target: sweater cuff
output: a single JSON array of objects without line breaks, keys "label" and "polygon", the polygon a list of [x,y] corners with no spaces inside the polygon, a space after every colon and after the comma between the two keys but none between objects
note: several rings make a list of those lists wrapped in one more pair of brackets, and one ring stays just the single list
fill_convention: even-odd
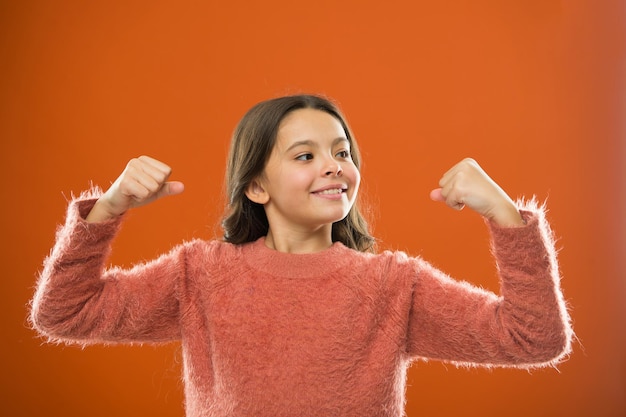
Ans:
[{"label": "sweater cuff", "polygon": [[492,222],[487,221],[491,233],[492,243],[492,250],[500,262],[514,265],[524,264],[526,259],[532,259],[538,256],[551,263],[556,263],[556,253],[553,233],[546,219],[546,210],[545,205],[541,205],[533,198],[532,200],[517,200],[516,204],[526,225],[515,227],[502,227]]},{"label": "sweater cuff", "polygon": [[78,240],[94,241],[107,240],[113,237],[118,231],[125,216],[122,215],[117,218],[100,222],[86,222],[86,218],[102,193],[99,188],[93,188],[82,193],[77,197],[73,197],[68,206],[65,226],[63,229],[70,230],[77,235]]}]

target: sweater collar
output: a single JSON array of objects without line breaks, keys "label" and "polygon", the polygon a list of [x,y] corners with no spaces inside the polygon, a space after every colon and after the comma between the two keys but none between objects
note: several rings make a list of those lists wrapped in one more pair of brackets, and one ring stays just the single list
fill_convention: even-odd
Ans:
[{"label": "sweater collar", "polygon": [[342,268],[346,267],[354,251],[351,250],[339,242],[334,242],[331,247],[319,252],[303,254],[296,254],[280,252],[269,248],[265,244],[265,237],[261,237],[254,242],[244,245],[242,249],[244,260],[252,269],[278,277],[302,279],[309,278],[324,277]]}]

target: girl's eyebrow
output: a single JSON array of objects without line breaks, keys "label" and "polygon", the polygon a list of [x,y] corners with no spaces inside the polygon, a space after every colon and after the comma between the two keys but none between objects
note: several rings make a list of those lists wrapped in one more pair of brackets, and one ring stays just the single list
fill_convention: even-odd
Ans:
[{"label": "girl's eyebrow", "polygon": [[[286,150],[286,152],[287,152],[299,146],[306,146],[317,147],[318,145],[315,141],[311,140],[304,140],[300,141],[297,141],[290,145]],[[348,139],[345,137],[339,137],[335,139],[334,139],[332,143],[332,146],[336,146],[338,143],[343,142],[349,143]]]}]

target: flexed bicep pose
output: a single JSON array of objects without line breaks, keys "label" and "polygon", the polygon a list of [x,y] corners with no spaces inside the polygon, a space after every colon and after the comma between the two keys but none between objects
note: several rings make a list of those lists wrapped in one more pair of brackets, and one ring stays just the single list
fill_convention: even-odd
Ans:
[{"label": "flexed bicep pose", "polygon": [[471,158],[461,161],[444,174],[430,197],[458,210],[466,206],[486,218],[501,283],[499,295],[450,278],[424,260],[401,252],[375,252],[374,240],[358,207],[361,157],[352,132],[338,108],[326,98],[300,94],[261,102],[246,113],[235,131],[228,160],[226,190],[229,205],[223,219],[224,239],[190,241],[151,261],[126,269],[105,267],[111,243],[127,211],[184,190],[182,183],[169,180],[171,170],[165,163],[146,156],[131,160],[122,174],[105,193],[92,191],[70,202],[65,225],[59,229],[55,246],[45,263],[32,304],[31,319],[35,328],[50,339],[85,344],[104,342],[159,342],[180,339],[183,349],[187,416],[403,416],[406,367],[416,358],[430,358],[456,363],[527,368],[557,364],[569,353],[572,331],[560,287],[560,279],[552,236],[542,208],[533,202],[515,202]]}]

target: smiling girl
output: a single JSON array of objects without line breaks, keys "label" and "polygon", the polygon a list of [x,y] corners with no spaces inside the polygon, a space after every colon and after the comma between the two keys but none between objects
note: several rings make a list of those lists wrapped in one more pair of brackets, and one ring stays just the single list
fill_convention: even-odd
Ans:
[{"label": "smiling girl", "polygon": [[406,369],[414,359],[429,358],[460,364],[527,368],[555,365],[569,353],[572,331],[559,285],[560,280],[552,237],[542,209],[533,203],[515,203],[471,158],[460,162],[444,175],[431,197],[456,209],[467,206],[486,218],[501,284],[500,296],[452,279],[420,258],[397,252],[375,253],[373,239],[356,204],[360,180],[360,158],[356,142],[340,111],[328,99],[301,94],[258,103],[243,117],[233,136],[228,162],[226,184],[228,206],[223,223],[223,240],[196,240],[179,245],[167,254],[129,269],[105,268],[112,242],[128,210],[183,191],[183,183],[169,180],[171,169],[160,161],[144,156],[131,160],[121,175],[104,194],[95,189],[70,202],[65,225],[59,229],[53,251],[46,260],[32,304],[31,319],[35,328],[49,339],[80,344],[182,341],[187,416],[403,416]]}]

